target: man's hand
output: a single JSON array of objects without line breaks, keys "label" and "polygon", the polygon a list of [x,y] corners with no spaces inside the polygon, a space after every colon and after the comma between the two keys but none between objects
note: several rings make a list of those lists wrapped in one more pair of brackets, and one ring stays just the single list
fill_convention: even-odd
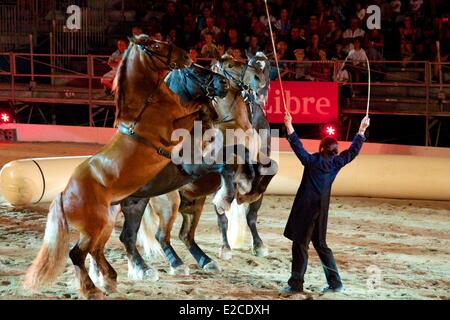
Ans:
[{"label": "man's hand", "polygon": [[292,123],[292,117],[288,111],[285,111],[284,119],[284,123],[286,127],[288,135],[292,134],[294,131],[294,129]]},{"label": "man's hand", "polygon": [[367,116],[366,116],[362,119],[358,133],[359,134],[363,136],[364,136],[366,129],[369,127],[370,123],[370,118]]}]

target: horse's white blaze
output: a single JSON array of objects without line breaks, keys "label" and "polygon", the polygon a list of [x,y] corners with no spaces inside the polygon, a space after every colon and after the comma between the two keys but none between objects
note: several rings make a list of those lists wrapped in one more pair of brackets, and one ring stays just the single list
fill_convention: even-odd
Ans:
[{"label": "horse's white blaze", "polygon": [[148,204],[145,209],[141,224],[137,236],[137,243],[143,247],[144,251],[144,255],[147,259],[151,260],[155,260],[159,257],[164,257],[163,251],[158,241],[156,240],[155,236],[158,229],[159,217],[152,212]]},{"label": "horse's white blaze", "polygon": [[232,249],[244,247],[246,240],[247,230],[246,213],[248,204],[243,204],[239,205],[236,200],[233,200],[230,210],[226,211],[226,215],[228,219],[228,226],[227,235],[230,246]]}]

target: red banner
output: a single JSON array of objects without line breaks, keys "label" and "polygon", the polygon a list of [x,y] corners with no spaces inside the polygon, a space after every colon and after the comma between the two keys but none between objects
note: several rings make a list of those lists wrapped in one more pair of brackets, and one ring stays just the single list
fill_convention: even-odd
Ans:
[{"label": "red banner", "polygon": [[[336,82],[311,82],[283,81],[283,86],[285,93],[286,104],[293,118],[293,123],[322,123],[338,121],[338,86]],[[283,123],[284,115],[284,110],[279,81],[271,81],[270,89],[268,99],[265,110],[269,122],[274,123]]]}]

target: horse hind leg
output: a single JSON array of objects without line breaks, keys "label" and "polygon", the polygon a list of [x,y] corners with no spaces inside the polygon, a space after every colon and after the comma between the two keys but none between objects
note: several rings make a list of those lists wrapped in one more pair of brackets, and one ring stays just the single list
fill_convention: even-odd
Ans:
[{"label": "horse hind leg", "polygon": [[220,268],[216,262],[212,260],[209,256],[205,254],[201,248],[196,244],[195,239],[195,230],[198,225],[206,197],[202,197],[204,198],[194,200],[193,202],[183,201],[181,206],[180,211],[183,217],[183,221],[179,236],[186,246],[196,261],[198,266],[206,272],[219,272]]},{"label": "horse hind leg", "polygon": [[261,206],[263,197],[262,197],[255,202],[249,204],[247,211],[246,217],[248,226],[251,232],[253,240],[253,246],[252,250],[254,255],[261,257],[267,256],[269,253],[267,248],[264,244],[258,233],[256,224],[257,220],[257,213]]},{"label": "horse hind leg", "polygon": [[95,261],[96,265],[102,276],[101,279],[101,284],[106,292],[113,293],[117,291],[117,273],[109,263],[106,258],[104,254],[104,250],[106,243],[109,239],[111,235],[114,226],[115,220],[117,215],[120,210],[120,206],[114,206],[110,208],[110,212],[108,224],[104,227],[99,240],[96,246],[92,252],[90,252],[91,256]]},{"label": "horse hind leg", "polygon": [[160,222],[158,230],[156,234],[156,238],[159,242],[170,266],[169,273],[173,275],[180,274],[189,275],[189,270],[188,266],[184,264],[171,245],[170,234],[177,215],[180,204],[180,196],[178,191],[174,191],[164,195],[152,198],[150,202],[152,210],[159,216]]},{"label": "horse hind leg", "polygon": [[121,208],[125,218],[124,225],[120,236],[120,240],[124,245],[126,249],[128,262],[128,278],[135,280],[140,280],[145,279],[153,281],[157,281],[159,278],[157,270],[147,265],[137,249],[136,244],[137,236],[145,210],[149,200],[149,198],[136,199],[126,199],[121,202]]},{"label": "horse hind leg", "polygon": [[69,256],[73,263],[75,268],[75,272],[78,280],[78,288],[81,294],[84,298],[91,299],[105,299],[102,291],[96,287],[92,280],[89,276],[88,272],[85,266],[85,260],[87,255],[93,246],[97,239],[95,237],[89,236],[85,234],[80,234],[80,238],[78,242],[70,251]]},{"label": "horse hind leg", "polygon": [[232,257],[232,252],[231,247],[229,243],[227,234],[228,226],[228,219],[225,213],[221,213],[216,207],[215,209],[217,216],[219,229],[222,236],[222,246],[219,253],[219,258],[223,260],[230,260]]}]

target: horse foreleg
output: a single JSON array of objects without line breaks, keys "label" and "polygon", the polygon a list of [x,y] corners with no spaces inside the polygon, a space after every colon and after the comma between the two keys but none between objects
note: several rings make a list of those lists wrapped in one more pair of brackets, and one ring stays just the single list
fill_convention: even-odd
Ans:
[{"label": "horse foreleg", "polygon": [[263,196],[262,196],[255,202],[249,204],[246,215],[247,223],[251,232],[253,239],[253,254],[263,257],[268,255],[268,249],[264,246],[263,242],[258,233],[256,224],[257,222],[257,214],[262,204]]},{"label": "horse foreleg", "polygon": [[234,183],[234,179],[235,171],[226,169],[220,174],[221,180],[221,184],[220,188],[216,193],[212,201],[217,211],[221,214],[225,214],[230,208],[235,195]]},{"label": "horse foreleg", "polygon": [[160,217],[160,222],[158,230],[156,234],[156,238],[160,244],[169,263],[170,267],[169,273],[172,274],[183,273],[188,276],[189,272],[189,268],[184,264],[171,245],[171,232],[180,204],[180,196],[178,191],[174,191],[164,195],[152,198],[150,202],[152,209]]},{"label": "horse foreleg", "polygon": [[157,270],[148,266],[140,254],[136,246],[137,235],[146,206],[149,202],[149,198],[144,198],[140,199],[134,198],[126,198],[121,203],[122,210],[125,219],[123,228],[120,237],[120,241],[125,245],[128,261],[128,277],[134,280],[148,279],[154,281],[158,280],[158,274]]},{"label": "horse foreleg", "polygon": [[182,201],[180,208],[180,212],[183,217],[183,221],[179,236],[197,262],[197,265],[206,272],[215,272],[220,271],[220,269],[216,262],[211,259],[195,242],[195,232],[199,222],[206,198],[206,196],[192,201],[183,199],[183,196],[181,192]]},{"label": "horse foreleg", "polygon": [[228,226],[228,219],[225,213],[221,213],[215,208],[216,213],[218,218],[218,224],[220,233],[221,231],[222,239],[222,243],[223,243],[219,253],[219,258],[223,259],[224,260],[230,260],[232,257],[232,253],[227,234]]}]

